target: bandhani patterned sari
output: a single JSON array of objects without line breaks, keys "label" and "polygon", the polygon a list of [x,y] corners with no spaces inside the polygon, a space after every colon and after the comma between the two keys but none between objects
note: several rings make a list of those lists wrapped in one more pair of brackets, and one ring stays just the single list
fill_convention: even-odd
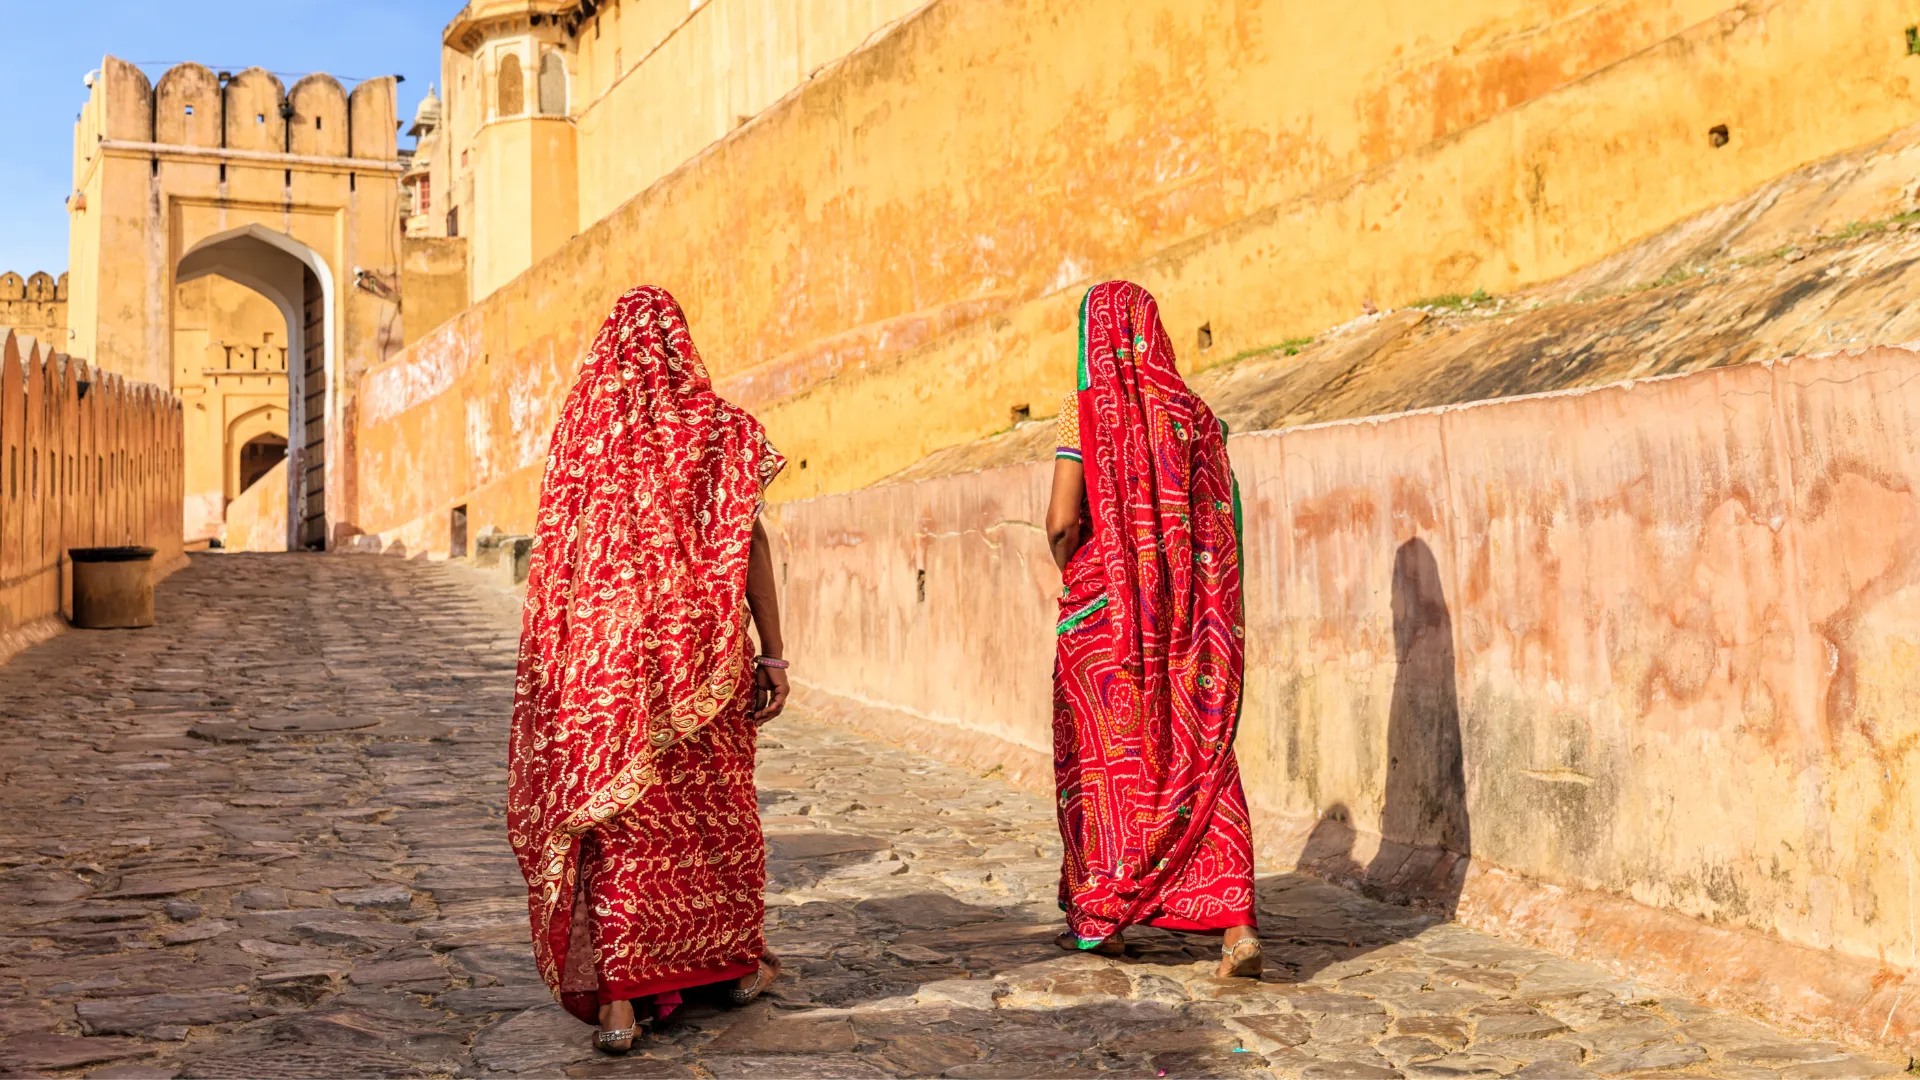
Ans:
[{"label": "bandhani patterned sari", "polygon": [[544,980],[571,1013],[594,1024],[601,1004],[631,999],[640,1018],[665,1015],[684,988],[734,979],[753,972],[762,951],[765,856],[753,784],[754,730],[748,718],[752,689],[745,586],[752,531],[764,488],[784,465],[755,419],[714,395],[678,304],[663,290],[644,286],[622,295],[592,346],[555,430],[545,471],[525,604],[509,753],[508,834],[527,882],[535,959]]},{"label": "bandhani patterned sari", "polygon": [[1064,572],[1055,673],[1054,741],[1059,823],[1066,847],[1059,900],[1085,949],[1137,922],[1186,931],[1218,931],[1255,922],[1249,818],[1233,748],[1240,705],[1244,650],[1237,494],[1227,455],[1224,426],[1181,379],[1153,297],[1136,284],[1112,282],[1093,287],[1082,304],[1078,389],[1062,411],[1061,456],[1083,459],[1086,479],[1079,548]]}]

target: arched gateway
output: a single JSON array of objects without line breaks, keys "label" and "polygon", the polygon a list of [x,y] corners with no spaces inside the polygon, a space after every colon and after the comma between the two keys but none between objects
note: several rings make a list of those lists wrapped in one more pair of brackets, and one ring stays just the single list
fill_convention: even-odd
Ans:
[{"label": "arched gateway", "polygon": [[134,65],[108,56],[87,81],[91,95],[75,126],[74,191],[69,200],[71,249],[68,351],[125,376],[175,390],[185,411],[187,540],[217,537],[234,487],[239,449],[229,441],[278,435],[288,444],[288,548],[318,550],[356,533],[351,457],[343,451],[353,415],[352,391],[361,373],[397,349],[401,339],[396,293],[402,227],[393,78],[362,81],[350,94],[328,75],[308,75],[287,91],[274,75],[256,68],[233,74],[180,64],[152,82]]}]

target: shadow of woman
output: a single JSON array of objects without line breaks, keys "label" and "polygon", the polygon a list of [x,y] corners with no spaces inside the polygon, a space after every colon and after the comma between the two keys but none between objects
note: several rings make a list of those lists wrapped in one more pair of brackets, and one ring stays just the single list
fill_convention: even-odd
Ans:
[{"label": "shadow of woman", "polygon": [[[1353,856],[1357,835],[1347,805],[1330,805],[1311,833],[1296,867],[1302,873],[1352,889],[1370,898],[1450,919],[1456,912],[1472,851],[1451,619],[1438,562],[1427,543],[1415,537],[1397,548],[1392,578],[1391,605],[1396,667],[1387,728],[1387,769],[1380,820],[1381,845],[1364,867]],[[1415,933],[1424,922],[1385,917],[1366,927],[1347,925],[1348,948],[1359,951],[1381,947]]]}]

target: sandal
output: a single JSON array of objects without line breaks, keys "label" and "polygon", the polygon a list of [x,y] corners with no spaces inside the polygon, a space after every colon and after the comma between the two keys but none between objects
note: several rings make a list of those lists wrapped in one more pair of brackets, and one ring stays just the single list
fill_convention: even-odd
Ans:
[{"label": "sandal", "polygon": [[[628,1027],[618,1028],[602,1028],[596,1032],[594,1040],[595,1050],[614,1055],[623,1055],[629,1052],[632,1048],[638,1033],[650,1027],[652,1020],[640,1018],[636,1013],[634,1021]],[[602,1009],[603,1024],[607,1013],[607,1008]],[[626,1002],[630,1007],[632,1002]]]},{"label": "sandal", "polygon": [[595,1036],[594,1046],[596,1050],[613,1055],[624,1055],[631,1050],[640,1025],[636,1023],[633,1027],[598,1031]]},{"label": "sandal", "polygon": [[1123,940],[1117,935],[1103,939],[1091,947],[1083,947],[1077,935],[1069,931],[1057,935],[1054,941],[1057,946],[1069,952],[1087,952],[1102,956],[1113,957],[1123,956],[1125,947]]},{"label": "sandal", "polygon": [[1231,949],[1223,945],[1222,952],[1223,962],[1230,966],[1223,977],[1258,978],[1262,974],[1264,963],[1262,944],[1256,935],[1240,939]]},{"label": "sandal", "polygon": [[762,953],[758,967],[754,973],[737,981],[729,993],[730,1003],[736,1007],[742,1007],[753,1002],[776,980],[781,970],[780,962],[771,952]]}]

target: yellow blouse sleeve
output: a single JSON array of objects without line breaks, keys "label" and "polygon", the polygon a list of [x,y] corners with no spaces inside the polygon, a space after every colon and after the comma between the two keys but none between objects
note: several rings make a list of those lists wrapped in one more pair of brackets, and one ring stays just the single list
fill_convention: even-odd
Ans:
[{"label": "yellow blouse sleeve", "polygon": [[1082,460],[1080,441],[1078,403],[1077,394],[1068,394],[1062,403],[1058,416],[1056,457],[1078,461]]}]

